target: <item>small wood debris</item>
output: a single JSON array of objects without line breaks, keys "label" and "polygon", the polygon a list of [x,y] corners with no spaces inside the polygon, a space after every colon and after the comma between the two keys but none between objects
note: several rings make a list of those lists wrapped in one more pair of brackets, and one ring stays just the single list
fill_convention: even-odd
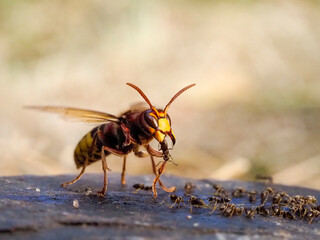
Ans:
[{"label": "small wood debris", "polygon": [[76,199],[74,200],[73,201],[73,207],[78,209],[79,207],[79,203],[77,199]]}]

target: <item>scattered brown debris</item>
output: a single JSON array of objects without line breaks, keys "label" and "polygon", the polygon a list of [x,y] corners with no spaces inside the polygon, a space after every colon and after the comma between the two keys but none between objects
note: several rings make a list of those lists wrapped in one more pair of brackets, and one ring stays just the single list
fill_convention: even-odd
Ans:
[{"label": "scattered brown debris", "polygon": [[[189,193],[192,189],[192,193],[195,187],[196,186],[188,181],[185,185],[185,193],[182,197],[171,193],[168,197],[173,204],[168,207],[172,208],[177,205],[179,209],[181,206],[190,207],[190,213],[192,213],[192,207],[209,209],[210,210],[209,214],[216,212],[222,216],[228,217],[239,216],[243,215],[248,218],[251,219],[258,215],[265,217],[278,217],[290,220],[306,220],[309,224],[311,223],[320,216],[320,204],[318,204],[315,196],[307,195],[308,196],[296,195],[292,196],[285,192],[274,189],[270,187],[265,188],[263,191],[259,192],[256,190],[249,190],[239,187],[229,191],[223,188],[221,185],[215,184],[213,186],[214,191],[211,196],[201,197]],[[239,198],[247,198],[247,202],[237,203]],[[165,202],[164,199],[161,203]]]}]

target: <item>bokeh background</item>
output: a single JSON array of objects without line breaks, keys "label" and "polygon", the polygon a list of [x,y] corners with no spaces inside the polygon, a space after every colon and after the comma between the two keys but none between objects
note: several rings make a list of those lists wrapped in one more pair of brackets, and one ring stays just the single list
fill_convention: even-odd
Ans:
[{"label": "bokeh background", "polygon": [[[87,108],[118,114],[143,99],[136,92],[124,83],[131,82],[141,87],[156,107],[163,107],[178,90],[191,83],[198,84],[178,98],[172,105],[169,112],[178,141],[172,154],[178,166],[168,165],[166,172],[187,177],[204,178],[254,180],[256,175],[272,176],[276,183],[320,188],[320,80],[320,1],[303,0],[277,1],[270,0],[254,1],[177,1],[114,1],[96,0],[88,1],[36,0],[24,1],[0,0],[0,7],[0,168],[0,175],[34,174],[47,175],[51,174],[78,173],[73,162],[73,150],[79,139],[95,126],[66,122],[53,115],[21,109],[25,105],[57,105]],[[151,174],[150,159],[140,159],[130,155],[127,168],[129,174]],[[120,171],[122,160],[118,157],[109,157],[109,166],[115,171]],[[88,167],[88,172],[101,172],[100,162]]]}]

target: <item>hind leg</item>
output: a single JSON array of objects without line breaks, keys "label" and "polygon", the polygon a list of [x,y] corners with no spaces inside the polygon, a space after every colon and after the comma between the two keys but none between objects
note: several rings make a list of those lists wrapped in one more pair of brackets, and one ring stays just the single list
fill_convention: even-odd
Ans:
[{"label": "hind leg", "polygon": [[73,180],[68,182],[63,183],[61,186],[64,188],[68,185],[71,185],[78,181],[84,173],[87,165],[88,163],[88,156],[85,161],[81,171],[79,175]]},{"label": "hind leg", "polygon": [[92,153],[96,142],[96,133],[93,137],[93,140],[88,152],[88,156],[86,158],[80,173],[79,174],[74,180],[67,182],[66,182],[61,185],[64,189],[67,185],[71,185],[78,181],[82,176],[84,173],[89,161],[89,157]]}]

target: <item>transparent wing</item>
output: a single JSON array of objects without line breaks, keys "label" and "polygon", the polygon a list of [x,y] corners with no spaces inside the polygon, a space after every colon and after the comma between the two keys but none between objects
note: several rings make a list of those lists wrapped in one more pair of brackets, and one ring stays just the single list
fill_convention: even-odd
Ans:
[{"label": "transparent wing", "polygon": [[47,106],[26,106],[23,108],[41,111],[58,114],[62,117],[67,120],[73,120],[82,122],[93,123],[100,123],[109,121],[118,122],[119,122],[119,120],[117,116],[110,114],[102,112],[84,109],[74,108],[69,107]]}]

